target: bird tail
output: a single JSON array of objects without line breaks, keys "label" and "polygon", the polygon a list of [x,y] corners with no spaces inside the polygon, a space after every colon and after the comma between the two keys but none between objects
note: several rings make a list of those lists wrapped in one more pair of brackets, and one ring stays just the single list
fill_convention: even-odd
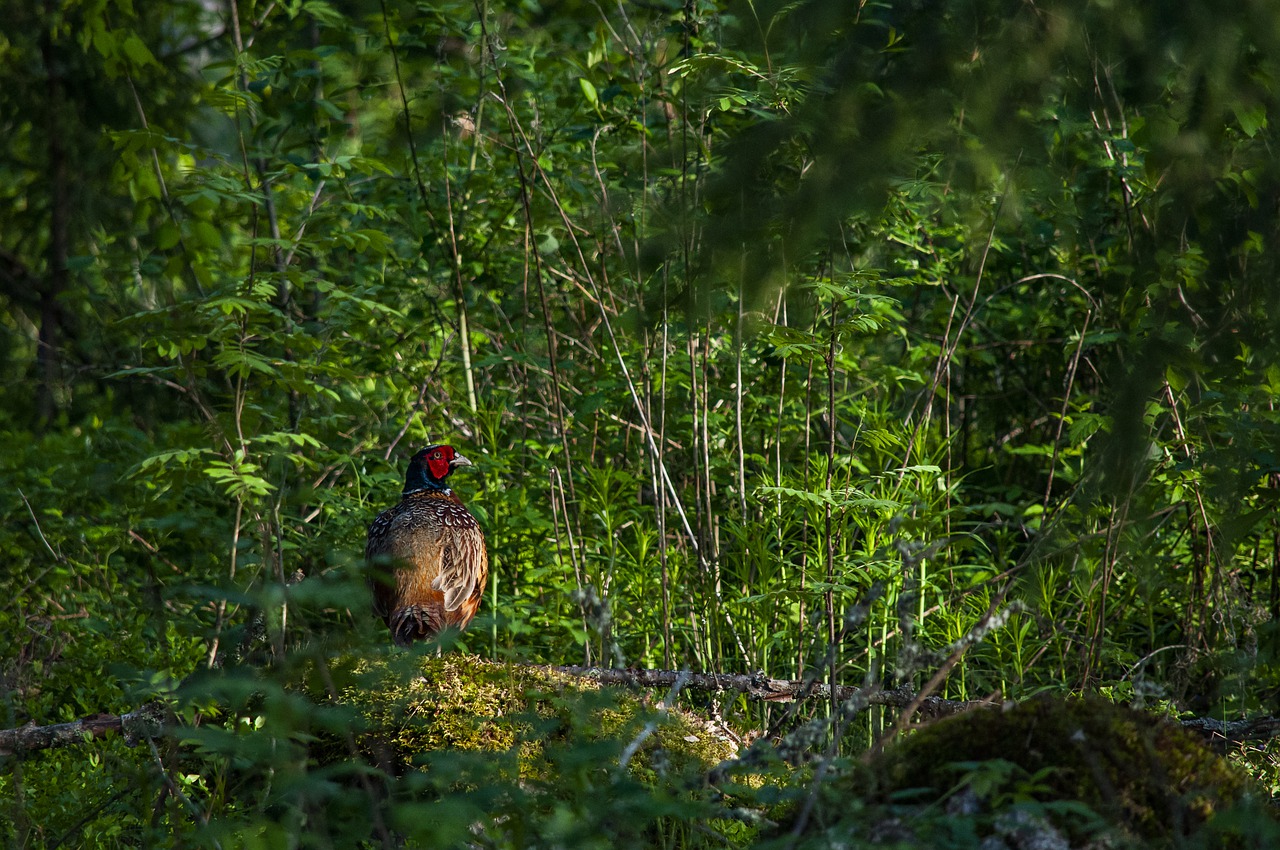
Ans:
[{"label": "bird tail", "polygon": [[406,647],[418,640],[432,639],[445,627],[440,611],[422,605],[410,605],[398,609],[392,613],[388,623],[395,644]]}]

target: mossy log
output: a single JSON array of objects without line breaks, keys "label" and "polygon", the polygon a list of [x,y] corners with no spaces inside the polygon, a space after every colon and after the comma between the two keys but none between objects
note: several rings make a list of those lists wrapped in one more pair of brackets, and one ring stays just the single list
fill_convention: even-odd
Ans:
[{"label": "mossy log", "polygon": [[844,833],[926,847],[960,829],[991,847],[1055,847],[1106,846],[1118,840],[1122,846],[1179,846],[1215,815],[1241,803],[1248,795],[1249,779],[1190,732],[1158,717],[1098,698],[1068,699],[1044,696],[1002,709],[980,709],[923,726],[890,746],[859,769],[837,777],[787,827],[794,832],[830,837]]},{"label": "mossy log", "polygon": [[431,656],[398,654],[341,657],[309,672],[304,685],[313,701],[330,701],[356,713],[347,741],[331,740],[312,755],[339,759],[358,754],[393,772],[401,772],[421,762],[425,754],[443,750],[514,754],[520,777],[546,776],[550,748],[611,741],[614,763],[641,775],[652,772],[703,773],[737,753],[737,746],[725,730],[680,709],[654,705],[631,693],[602,686],[592,680],[516,663],[494,662],[459,654]]}]

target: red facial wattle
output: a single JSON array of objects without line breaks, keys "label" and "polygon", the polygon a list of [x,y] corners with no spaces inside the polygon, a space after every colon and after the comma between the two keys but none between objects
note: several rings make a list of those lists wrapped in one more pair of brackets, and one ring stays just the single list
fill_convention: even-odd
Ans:
[{"label": "red facial wattle", "polygon": [[450,472],[450,463],[452,452],[445,448],[441,448],[430,453],[427,458],[428,469],[432,478],[438,481],[442,481]]}]

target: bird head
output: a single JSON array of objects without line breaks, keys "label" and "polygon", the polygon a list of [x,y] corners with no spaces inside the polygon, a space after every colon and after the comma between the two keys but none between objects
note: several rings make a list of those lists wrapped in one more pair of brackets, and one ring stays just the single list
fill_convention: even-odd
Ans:
[{"label": "bird head", "polygon": [[469,466],[472,462],[447,445],[432,445],[418,451],[411,459],[406,475],[404,494],[425,489],[447,491],[448,487],[445,480],[457,466]]}]

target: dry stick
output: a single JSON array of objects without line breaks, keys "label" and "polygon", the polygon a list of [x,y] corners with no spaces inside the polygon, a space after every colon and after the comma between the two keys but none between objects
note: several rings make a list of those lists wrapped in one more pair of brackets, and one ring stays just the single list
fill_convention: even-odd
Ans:
[{"label": "dry stick", "polygon": [[525,219],[525,237],[526,259],[532,253],[534,265],[533,270],[544,322],[544,332],[547,340],[553,398],[555,405],[557,423],[564,455],[570,495],[577,503],[574,481],[573,467],[568,435],[569,429],[562,393],[558,361],[557,335],[550,316],[550,308],[544,281],[544,272],[541,254],[535,250],[530,253],[533,222],[528,180],[522,156],[516,151],[516,161],[520,182],[520,196]]},{"label": "dry stick", "polygon": [[[799,594],[798,599],[798,626],[797,675],[803,675],[805,667],[804,660],[805,652],[804,637],[807,620],[806,615],[806,605],[809,557],[810,521],[809,511],[805,507],[801,529]],[[809,491],[812,455],[813,377],[815,357],[808,356],[806,366],[806,373],[804,383],[805,405],[803,478],[802,486],[805,491]],[[816,303],[809,331],[810,339],[816,335],[819,320],[820,304]]]},{"label": "dry stick", "polygon": [[[672,644],[670,588],[667,542],[666,514],[668,502],[666,490],[655,480],[655,494],[658,499],[658,520],[660,561],[663,598],[663,606],[664,664],[670,666],[673,652]],[[669,336],[668,275],[665,265],[662,271],[662,299],[661,386],[659,404],[659,428],[660,438],[658,442],[660,453],[654,460],[656,477],[657,469],[665,463],[665,437],[667,388],[668,384]]]},{"label": "dry stick", "polygon": [[[606,127],[600,127],[593,134],[590,146],[592,168],[601,192],[599,204],[601,210],[610,210],[610,200],[607,186],[599,167],[597,155],[598,137],[606,131]],[[620,314],[608,273],[608,266],[602,259],[608,254],[603,240],[596,238],[597,255],[601,258],[599,273],[604,291],[608,296],[611,308],[615,316]],[[626,255],[619,233],[620,229],[615,219],[609,227],[620,258]],[[643,309],[643,300],[641,297],[634,306],[638,309]]]},{"label": "dry stick", "polygon": [[[161,194],[162,203],[170,221],[173,225],[177,234],[177,245],[186,262],[182,263],[183,274],[189,281],[194,291],[202,295],[204,291],[198,277],[194,272],[195,264],[191,261],[189,252],[178,221],[177,214],[171,200],[156,146],[152,144],[149,149],[151,154],[152,165]],[[150,131],[150,126],[139,94],[131,74],[126,72],[125,78],[130,90],[131,96],[142,126],[144,130]],[[175,303],[171,288],[166,291],[170,305]]]},{"label": "dry stick", "polygon": [[[1107,155],[1114,162],[1118,161],[1121,167],[1118,172],[1120,184],[1122,188],[1122,197],[1128,241],[1128,249],[1132,250],[1135,237],[1133,224],[1134,194],[1125,175],[1129,165],[1127,154],[1123,152],[1118,153],[1113,149],[1111,140],[1104,136],[1101,143]],[[1104,68],[1104,72],[1117,107],[1120,124],[1120,137],[1127,140],[1128,129],[1123,106],[1115,89],[1109,68]],[[1090,110],[1090,116],[1096,129],[1110,133],[1114,131],[1109,111],[1103,106],[1102,114],[1104,120],[1100,122],[1096,110]],[[1099,64],[1096,54],[1092,55],[1095,92],[1100,100],[1105,99],[1098,73]],[[1149,225],[1144,216],[1144,223]]]},{"label": "dry stick", "polygon": [[[146,740],[162,779],[168,791],[188,809],[200,822],[202,826],[207,826],[209,821],[209,815],[187,796],[173,779],[170,771],[165,765],[152,737],[148,736]],[[221,844],[214,837],[213,841],[214,846],[220,848]]]},{"label": "dry stick", "polygon": [[[782,497],[782,439],[787,363],[785,356],[780,359],[778,403],[775,419],[776,427],[773,434],[775,441],[775,471],[774,485],[778,490],[774,501],[773,528],[779,553],[786,552],[788,547],[784,544]],[[785,282],[779,289],[772,320],[775,326],[786,326]],[[785,585],[790,583],[790,557],[781,557],[779,561],[779,572]],[[779,606],[771,606],[769,627],[771,634],[779,631]],[[783,267],[782,280],[786,281],[785,251],[782,258]],[[767,425],[762,431],[762,441],[766,432]],[[802,647],[802,641],[797,641],[797,647]],[[803,621],[802,611],[799,622]],[[797,669],[797,674],[803,673]]]},{"label": "dry stick", "polygon": [[[996,206],[966,310],[952,337],[951,330],[959,300],[959,295],[954,299],[943,336],[943,343],[932,378],[926,392],[925,409],[912,430],[898,477],[895,492],[904,485],[906,473],[917,440],[932,414],[934,396],[945,374],[949,385],[950,366],[963,334],[971,321],[978,304],[978,296],[1002,207],[1009,190],[1007,184]],[[936,687],[964,653],[960,649],[936,675],[929,685]],[[905,712],[903,716],[909,718],[911,712]],[[1003,593],[996,598],[1003,600]]]},{"label": "dry stick", "polygon": [[[1206,512],[1201,487],[1194,482],[1191,488],[1196,501],[1197,508],[1204,531],[1205,543],[1203,562],[1197,559],[1193,575],[1193,603],[1199,604],[1204,600],[1203,577],[1206,569],[1210,569],[1214,554],[1211,524]],[[1185,458],[1190,459],[1193,455],[1171,386],[1167,380],[1163,382],[1163,390],[1169,405],[1170,413],[1178,440],[1182,444]],[[1202,616],[1200,623],[1193,623],[1194,605],[1188,605],[1184,631],[1192,636],[1192,643],[1205,647]],[[1190,508],[1188,508],[1188,525],[1193,537],[1190,544],[1194,553],[1196,548]],[[1216,586],[1216,571],[1212,582]]]},{"label": "dry stick", "polygon": [[183,568],[164,556],[159,548],[141,535],[136,529],[130,528],[127,533],[130,538],[141,545],[157,560],[169,567],[174,574],[183,574]]},{"label": "dry stick", "polygon": [[[549,474],[553,512],[553,527],[555,535],[557,554],[563,565],[563,557],[560,539],[560,506],[563,506],[565,517],[565,530],[569,540],[570,557],[579,593],[579,607],[583,622],[584,636],[589,634],[589,626],[585,600],[581,593],[584,587],[584,578],[578,562],[576,548],[573,541],[572,529],[569,522],[567,504],[564,503],[564,485],[558,469],[553,466]],[[591,664],[591,647],[589,639],[584,638],[585,662]],[[557,488],[561,501],[557,502]]]},{"label": "dry stick", "polygon": [[[214,634],[206,659],[206,667],[212,669],[218,665],[218,654],[222,629],[226,622],[227,599],[223,595],[218,602]],[[230,552],[230,560],[228,581],[234,586],[237,568],[238,545],[240,537],[244,506],[242,499],[237,499]]]},{"label": "dry stick", "polygon": [[1048,512],[1055,475],[1056,462],[1058,458],[1060,443],[1068,411],[1071,392],[1083,350],[1086,335],[1092,314],[1092,310],[1087,310],[1080,332],[1079,340],[1068,367],[1062,404],[1053,443],[1053,449],[1044,498],[1042,504],[1042,513]]},{"label": "dry stick", "polygon": [[[288,624],[290,597],[287,588],[292,582],[285,576],[283,538],[281,508],[283,498],[289,489],[283,485],[283,470],[281,484],[277,489],[276,496],[271,503],[271,512],[269,518],[264,518],[260,525],[262,540],[263,555],[275,568],[275,578],[282,591],[280,595],[280,621],[278,637],[277,656],[283,656]],[[296,569],[295,576],[306,577],[301,569]]]},{"label": "dry stick", "polygon": [[286,267],[290,265],[301,245],[303,237],[310,220],[314,215],[320,204],[327,179],[323,178],[318,181],[307,210],[302,220],[298,225],[290,248],[284,259],[283,263]]},{"label": "dry stick", "polygon": [[[829,431],[826,458],[825,489],[829,498],[824,500],[824,526],[827,588],[824,592],[825,613],[828,627],[828,646],[836,647],[836,627],[834,602],[835,562],[832,507],[830,496],[833,481],[837,426],[835,419],[835,357],[837,345],[837,325],[839,298],[832,298],[830,316],[830,338],[826,359],[828,403],[827,414]],[[838,675],[837,652],[831,652],[829,669],[830,681],[834,684]],[[833,693],[831,708],[834,717],[838,711],[838,702]]]},{"label": "dry stick", "polygon": [[[462,276],[462,263],[454,219],[452,182],[448,167],[448,144],[449,134],[447,130],[442,133],[445,160],[444,181],[449,240],[449,247],[455,287],[455,296],[458,304],[459,332],[463,362],[463,367],[469,407],[473,414],[477,411],[477,403],[470,347],[469,320],[464,284]],[[427,204],[425,195],[422,203]]]},{"label": "dry stick", "polygon": [[[235,458],[235,450],[220,422],[209,406],[203,399],[194,381],[190,365],[180,356],[179,361],[184,368],[191,383],[186,386],[167,381],[163,384],[187,395],[198,411],[204,418],[218,439],[223,443],[224,457],[230,459]],[[240,517],[239,502],[236,523],[236,533],[238,537]],[[158,556],[159,552],[141,540],[140,542]],[[225,600],[222,601],[220,611],[225,611]],[[233,562],[231,574],[234,579],[235,570]],[[217,628],[221,629],[221,621]]]},{"label": "dry stick", "polygon": [[[716,613],[727,621],[742,659],[750,657],[731,617],[724,608],[723,595],[719,515],[714,508],[715,493],[710,454],[710,377],[711,328],[712,318],[709,312],[701,330],[701,340],[696,350],[701,353],[701,417],[695,417],[695,453],[701,446],[701,455],[698,460],[698,474],[695,481],[701,488],[701,498],[705,499],[705,529],[708,554],[705,561],[711,566],[711,584],[716,605]],[[712,642],[709,630],[707,647],[709,660],[717,667],[724,661],[719,639]],[[691,364],[691,370],[697,372],[699,365],[696,359]],[[694,401],[695,409],[699,402],[699,396],[695,395]]]},{"label": "dry stick", "polygon": [[710,400],[710,354],[712,345],[711,334],[712,317],[709,311],[702,329],[702,339],[699,348],[701,355],[702,416],[701,414],[702,481],[705,493],[708,540],[710,548],[709,560],[714,566],[717,598],[719,598],[721,574],[720,572],[719,517],[714,508],[714,484],[711,473],[709,422],[711,409]]},{"label": "dry stick", "polygon": [[[678,168],[678,205],[677,218],[680,238],[679,249],[679,260],[684,282],[688,284],[692,279],[690,258],[694,249],[695,231],[689,212],[697,195],[699,183],[690,181],[690,161],[689,150],[690,128],[689,87],[681,86],[677,96],[679,104],[679,139],[675,138],[676,115],[673,107],[666,123],[668,144],[674,156],[678,150],[678,162],[670,162],[669,167]],[[668,351],[674,352],[669,343],[669,287],[670,271],[664,262],[663,269],[664,404],[663,409],[665,430],[665,398]],[[686,3],[683,13],[681,55],[688,55],[691,45],[691,29],[688,25],[689,9]],[[694,638],[693,645],[695,649],[701,644],[700,617],[690,617]],[[695,393],[693,442],[691,447],[694,457],[695,476],[697,468],[697,436],[696,431],[697,413]],[[692,333],[686,332],[686,346],[692,363]],[[663,77],[659,75],[658,85],[665,94]],[[673,498],[672,502],[678,505],[678,500]],[[699,562],[704,561],[699,554]]]},{"label": "dry stick", "polygon": [[389,461],[399,443],[407,433],[418,416],[418,411],[423,408],[426,394],[428,389],[428,382],[424,381],[421,385],[417,400],[403,424],[400,430],[384,450],[383,461]]},{"label": "dry stick", "polygon": [[[164,792],[169,794],[186,808],[199,822],[203,826],[208,826],[209,820],[209,814],[203,810],[185,794],[173,779],[171,769],[165,766],[163,759],[153,737],[148,734],[146,741],[164,787]],[[222,844],[214,837],[213,846],[221,850]],[[157,811],[164,798],[163,793],[156,802]]]},{"label": "dry stick", "polygon": [[[1089,637],[1088,652],[1080,679],[1080,688],[1087,687],[1092,675],[1095,662],[1101,662],[1102,641],[1106,630],[1107,605],[1112,576],[1119,549],[1121,535],[1126,524],[1131,500],[1126,494],[1119,512],[1114,508],[1108,512],[1108,524],[1104,548],[1098,614],[1092,625],[1092,630]],[[1091,587],[1091,591],[1099,586],[1096,580]]]},{"label": "dry stick", "polygon": [[735,339],[735,430],[737,455],[739,500],[742,525],[747,524],[747,510],[744,437],[743,428],[743,381],[742,360],[744,317],[744,307],[743,302],[746,271],[746,254],[744,245],[742,250],[738,292]]},{"label": "dry stick", "polygon": [[57,563],[61,563],[65,560],[61,555],[54,550],[41,529],[40,524],[29,501],[20,488],[18,488],[19,495],[27,509],[33,521],[37,534],[45,548]]},{"label": "dry stick", "polygon": [[[704,392],[701,388],[697,366],[698,339],[693,325],[696,314],[692,290],[686,278],[687,300],[685,311],[687,317],[684,348],[687,360],[689,379],[691,434],[691,451],[693,464],[695,507],[697,513],[699,541],[704,542],[710,539],[709,524],[710,504],[703,499],[707,489],[703,486],[704,473],[703,454],[700,448],[702,432],[700,426],[702,411],[701,400]],[[705,559],[699,558],[700,562],[705,566]]]}]

